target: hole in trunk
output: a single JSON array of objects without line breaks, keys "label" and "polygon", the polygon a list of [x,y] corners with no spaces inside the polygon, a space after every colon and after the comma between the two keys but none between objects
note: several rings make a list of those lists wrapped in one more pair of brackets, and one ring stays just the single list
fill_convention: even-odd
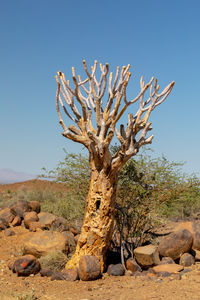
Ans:
[{"label": "hole in trunk", "polygon": [[99,200],[97,200],[96,203],[96,209],[97,211],[100,207],[100,205],[101,201]]}]

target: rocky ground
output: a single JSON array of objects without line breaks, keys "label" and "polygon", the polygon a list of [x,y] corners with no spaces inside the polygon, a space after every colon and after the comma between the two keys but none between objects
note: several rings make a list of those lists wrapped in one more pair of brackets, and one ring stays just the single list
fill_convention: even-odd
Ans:
[{"label": "rocky ground", "polygon": [[[30,231],[30,219],[27,217],[27,229],[23,226],[14,226],[5,230],[0,231],[0,300],[37,300],[44,300],[48,299],[53,300],[67,300],[72,299],[85,300],[108,299],[112,300],[123,299],[139,299],[137,300],[150,299],[200,299],[200,262],[196,260],[195,264],[188,267],[185,266],[183,271],[165,276],[165,272],[159,276],[151,272],[144,271],[141,273],[136,272],[130,276],[131,272],[123,276],[109,276],[106,272],[101,278],[94,281],[85,281],[79,280],[71,282],[64,280],[56,280],[52,281],[50,277],[42,277],[39,273],[25,277],[19,276],[11,271],[8,266],[21,256],[25,241],[29,235],[36,234]],[[155,260],[159,259],[153,246],[145,250],[149,258]],[[193,242],[199,249],[198,240],[199,227],[191,228],[187,224],[187,228],[191,231],[195,232]],[[172,249],[174,244],[174,236],[172,235],[173,239],[169,239],[170,245],[168,250],[170,255],[178,255],[177,249]],[[160,253],[165,250],[165,243],[159,246]],[[7,191],[8,186],[1,186],[0,192]],[[187,237],[187,244],[189,240],[184,230],[184,239],[181,237],[183,243]],[[15,186],[9,185],[13,189],[20,187],[20,183]],[[40,220],[44,220],[44,216],[38,214]],[[50,187],[51,184],[45,182],[44,186]],[[138,260],[141,255],[139,247],[138,250]],[[178,236],[175,235],[175,240],[178,240]],[[165,229],[170,232],[169,228],[163,228]],[[13,235],[8,234],[11,230]],[[35,185],[35,182],[29,184]],[[60,189],[62,186],[56,186]],[[68,232],[67,239],[70,236]],[[184,244],[180,244],[182,248]],[[41,181],[39,184],[43,184]],[[23,220],[26,222],[26,218]]]}]

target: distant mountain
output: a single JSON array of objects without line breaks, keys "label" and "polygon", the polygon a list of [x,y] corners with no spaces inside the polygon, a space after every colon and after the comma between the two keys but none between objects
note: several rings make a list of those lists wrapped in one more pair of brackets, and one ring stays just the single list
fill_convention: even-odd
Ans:
[{"label": "distant mountain", "polygon": [[38,176],[22,172],[18,172],[11,169],[1,169],[0,172],[0,184],[8,184],[12,183],[25,181],[33,179],[34,179]]}]

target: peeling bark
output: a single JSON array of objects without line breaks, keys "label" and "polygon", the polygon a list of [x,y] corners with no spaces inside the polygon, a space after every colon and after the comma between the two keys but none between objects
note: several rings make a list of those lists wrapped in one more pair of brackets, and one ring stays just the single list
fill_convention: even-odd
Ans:
[{"label": "peeling bark", "polygon": [[79,239],[77,245],[75,253],[71,260],[67,263],[66,268],[72,268],[76,266],[79,262],[80,257],[84,255],[94,255],[100,260],[102,272],[104,267],[105,262],[105,258],[106,252],[110,244],[113,226],[115,207],[116,192],[117,182],[117,174],[105,174],[105,170],[97,171],[96,169],[92,171],[91,176],[90,187],[87,198],[84,221]]}]

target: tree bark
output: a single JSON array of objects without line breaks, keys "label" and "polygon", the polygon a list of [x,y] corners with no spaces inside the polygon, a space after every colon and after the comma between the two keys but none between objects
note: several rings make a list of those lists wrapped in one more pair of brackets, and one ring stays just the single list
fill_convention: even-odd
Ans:
[{"label": "tree bark", "polygon": [[86,201],[85,213],[84,220],[81,232],[78,241],[75,253],[71,259],[66,265],[66,268],[72,268],[77,266],[79,262],[80,257],[84,255],[94,255],[100,260],[102,272],[104,268],[106,252],[110,244],[112,233],[114,217],[115,208],[116,190],[118,178],[117,173],[113,174],[109,171],[107,175],[104,169],[99,170],[92,168],[91,175],[89,192]]}]

